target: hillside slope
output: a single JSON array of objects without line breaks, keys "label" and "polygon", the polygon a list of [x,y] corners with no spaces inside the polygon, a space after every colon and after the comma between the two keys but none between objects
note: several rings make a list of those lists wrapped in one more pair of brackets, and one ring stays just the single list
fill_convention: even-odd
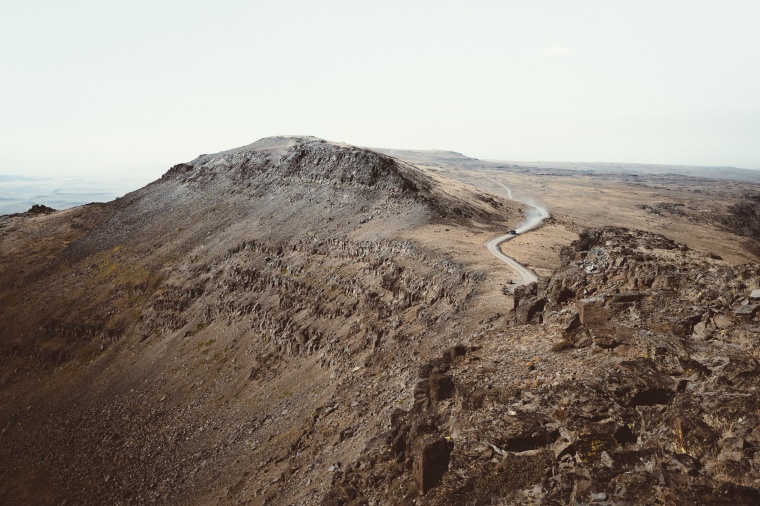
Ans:
[{"label": "hillside slope", "polygon": [[336,462],[351,462],[388,419],[390,410],[405,403],[417,357],[461,338],[462,326],[481,317],[470,303],[483,288],[476,283],[484,274],[457,261],[445,245],[424,239],[430,231],[462,235],[473,228],[486,237],[519,221],[519,213],[509,204],[374,152],[311,138],[279,137],[176,165],[158,181],[111,203],[81,207],[53,214],[6,217],[0,221],[0,351],[4,365],[0,374],[3,442],[0,452],[0,502],[40,504],[77,503],[215,503],[273,496],[280,505],[323,495],[325,470]]},{"label": "hillside slope", "polygon": [[518,205],[376,152],[310,138],[280,136],[174,166],[158,181],[117,201],[44,214],[29,213],[0,219],[0,504],[320,504],[332,506],[382,504],[759,504],[760,266],[723,260],[711,252],[700,252],[653,232],[607,227],[580,231],[572,244],[533,242],[555,223],[519,237],[531,246],[529,261],[554,261],[549,274],[506,295],[507,270],[483,245],[523,221]]}]

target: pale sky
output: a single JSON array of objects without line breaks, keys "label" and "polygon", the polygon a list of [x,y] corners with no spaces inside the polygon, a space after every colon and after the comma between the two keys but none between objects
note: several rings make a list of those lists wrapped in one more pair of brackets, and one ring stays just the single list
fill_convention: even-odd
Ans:
[{"label": "pale sky", "polygon": [[760,0],[634,0],[357,1],[224,1],[0,0],[0,173],[32,176],[161,174],[170,165],[277,134],[305,134],[358,145],[390,148],[455,150],[483,159],[629,162],[760,167]]}]

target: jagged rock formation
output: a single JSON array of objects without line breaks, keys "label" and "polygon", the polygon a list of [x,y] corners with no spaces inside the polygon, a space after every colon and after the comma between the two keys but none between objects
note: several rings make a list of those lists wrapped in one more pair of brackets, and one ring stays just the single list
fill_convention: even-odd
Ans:
[{"label": "jagged rock formation", "polygon": [[760,373],[757,350],[760,333],[760,266],[732,266],[689,251],[659,235],[617,229],[585,231],[576,243],[564,251],[565,266],[557,274],[516,294],[518,326],[486,330],[465,345],[450,349],[421,368],[412,410],[395,412],[383,441],[366,449],[355,466],[338,474],[323,504],[405,503],[417,497],[417,504],[567,504],[573,503],[646,504],[756,504],[760,499],[760,467],[757,462]]},{"label": "jagged rock formation", "polygon": [[748,195],[745,201],[730,206],[728,216],[722,218],[723,224],[739,234],[750,238],[755,241],[760,241],[760,195]]}]

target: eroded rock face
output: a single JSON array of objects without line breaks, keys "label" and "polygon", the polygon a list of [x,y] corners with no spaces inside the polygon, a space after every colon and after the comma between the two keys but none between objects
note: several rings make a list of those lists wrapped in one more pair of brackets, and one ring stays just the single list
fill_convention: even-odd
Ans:
[{"label": "eroded rock face", "polygon": [[721,221],[726,226],[740,234],[751,238],[756,241],[760,241],[760,195],[748,195],[745,201],[734,205],[729,208],[727,216],[722,217]]},{"label": "eroded rock face", "polygon": [[397,503],[422,492],[417,467],[398,467],[393,473],[385,462],[394,462],[394,448],[414,447],[414,417],[423,416],[428,430],[421,441],[440,441],[445,434],[452,445],[448,468],[438,483],[416,499],[418,504],[542,504],[598,503],[618,504],[723,503],[752,504],[760,498],[760,471],[755,456],[760,444],[758,425],[760,374],[757,352],[760,336],[760,321],[748,311],[745,318],[736,313],[760,283],[759,265],[731,266],[704,255],[691,252],[660,236],[619,229],[585,231],[577,243],[564,252],[565,266],[550,279],[515,291],[515,325],[488,330],[470,340],[468,354],[443,366],[422,366],[425,379],[436,371],[453,379],[454,395],[436,403],[428,394],[429,382],[421,381],[416,398],[417,411],[397,417],[410,427],[403,446],[395,440],[371,461],[352,472],[354,482],[365,484],[355,503],[381,500],[382,493]]},{"label": "eroded rock face", "polygon": [[441,479],[448,470],[451,451],[453,447],[453,443],[442,438],[433,436],[427,436],[415,442],[416,446],[414,453],[414,457],[412,473],[415,482],[423,494],[440,483]]}]

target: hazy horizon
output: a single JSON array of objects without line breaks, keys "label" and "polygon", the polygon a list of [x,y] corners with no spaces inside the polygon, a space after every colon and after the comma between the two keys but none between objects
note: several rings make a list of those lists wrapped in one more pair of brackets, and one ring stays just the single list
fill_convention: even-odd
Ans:
[{"label": "hazy horizon", "polygon": [[15,175],[0,174],[0,215],[19,213],[27,211],[35,204],[40,204],[60,210],[96,202],[108,202],[143,187],[156,179],[149,174],[131,177],[115,175],[111,177],[68,177],[64,176],[29,178],[14,180],[7,177]]},{"label": "hazy horizon", "polygon": [[[60,210],[96,202],[107,202],[139,189],[161,177],[169,167],[155,167],[151,169],[144,169],[126,174],[122,173],[72,176],[62,175],[40,175],[35,177],[0,173],[0,215],[25,212],[35,204],[40,204]],[[618,162],[589,162],[480,160],[496,164],[514,164],[525,167],[585,170],[600,173],[657,174],[674,174],[707,178],[743,181],[760,184],[760,170],[731,167],[692,166],[657,164],[641,164]],[[387,148],[374,148],[386,151],[394,151]],[[465,152],[460,154],[469,157]],[[423,150],[408,150],[418,152]]]},{"label": "hazy horizon", "polygon": [[[515,160],[487,158],[480,157],[454,150],[439,148],[424,149],[406,148],[396,148],[359,146],[368,149],[409,151],[452,152],[457,153],[466,157],[492,163],[518,164],[523,165],[536,164],[536,168],[545,168],[554,165],[558,168],[572,165],[574,169],[581,169],[580,165],[588,165],[590,169],[600,170],[603,165],[636,167],[641,166],[706,169],[734,169],[754,171],[760,171],[760,167],[742,167],[726,165],[705,165],[683,164],[647,163],[603,160],[591,161],[556,160]],[[166,165],[157,165],[148,168],[128,169],[121,171],[94,173],[66,173],[46,172],[42,171],[36,174],[28,175],[10,170],[3,172],[0,167],[0,184],[4,182],[3,178],[8,177],[12,178],[16,177],[35,182],[48,180],[57,181],[72,181],[79,180],[87,182],[137,181],[143,181],[147,184],[159,178],[175,164],[191,161],[187,159],[172,162]],[[330,141],[341,142],[334,139],[324,139]],[[232,146],[225,149],[232,149],[240,146]]]},{"label": "hazy horizon", "polygon": [[241,1],[201,2],[48,2],[6,2],[0,5],[1,121],[0,173],[26,175],[128,176],[139,167],[152,172],[198,156],[244,145],[275,134],[300,133],[362,146],[449,150],[488,160],[538,160],[760,168],[760,72],[755,53],[760,44],[760,3],[740,0],[724,3],[705,0],[621,3],[588,0],[531,2],[480,1],[475,3],[382,1],[370,4],[347,1],[254,3]]}]

